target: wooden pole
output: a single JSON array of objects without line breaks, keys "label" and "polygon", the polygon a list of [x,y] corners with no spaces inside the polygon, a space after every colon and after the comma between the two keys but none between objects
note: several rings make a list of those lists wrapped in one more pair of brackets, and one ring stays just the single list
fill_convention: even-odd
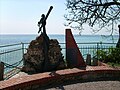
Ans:
[{"label": "wooden pole", "polygon": [[2,62],[0,62],[0,81],[4,79],[4,63]]}]

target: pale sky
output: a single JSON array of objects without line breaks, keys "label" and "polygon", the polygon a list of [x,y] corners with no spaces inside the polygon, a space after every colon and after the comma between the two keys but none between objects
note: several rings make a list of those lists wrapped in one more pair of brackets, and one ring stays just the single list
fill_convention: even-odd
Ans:
[{"label": "pale sky", "polygon": [[53,6],[53,9],[49,16],[47,20],[47,24],[46,26],[48,35],[49,34],[64,34],[65,32],[65,28],[68,28],[64,26],[65,21],[64,16],[66,7],[65,5],[65,1],[67,0],[0,0],[0,33],[3,34],[37,34],[38,30],[37,22],[40,20],[41,16],[42,13],[46,14],[48,10],[51,5]]},{"label": "pale sky", "polygon": [[[69,27],[65,27],[64,24],[66,22],[64,18],[64,14],[68,11],[64,10],[66,9],[65,2],[66,4],[66,0],[0,0],[0,34],[37,34],[38,30],[37,22],[40,20],[41,16],[41,14],[46,14],[50,6],[53,6],[53,9],[49,16],[47,20],[47,24],[46,26],[48,35],[49,34],[65,34],[65,29]],[[92,34],[88,27],[86,27],[86,29],[81,33],[84,34]],[[77,34],[80,32],[72,29],[73,34]],[[106,32],[102,32],[100,33],[104,33]]]}]

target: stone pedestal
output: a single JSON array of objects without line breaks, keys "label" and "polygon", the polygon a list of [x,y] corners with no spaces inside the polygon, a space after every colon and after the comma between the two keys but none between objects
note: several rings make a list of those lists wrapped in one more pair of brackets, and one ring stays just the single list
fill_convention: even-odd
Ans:
[{"label": "stone pedestal", "polygon": [[49,40],[49,44],[44,43],[46,42],[46,41],[43,34],[42,34],[39,36],[34,40],[32,40],[27,50],[27,53],[24,54],[24,68],[23,66],[22,71],[26,72],[30,74],[43,72],[48,71],[54,71],[54,70],[66,68],[65,63],[63,59],[63,56],[61,52],[62,48],[61,50],[59,43],[56,39],[53,39]]}]

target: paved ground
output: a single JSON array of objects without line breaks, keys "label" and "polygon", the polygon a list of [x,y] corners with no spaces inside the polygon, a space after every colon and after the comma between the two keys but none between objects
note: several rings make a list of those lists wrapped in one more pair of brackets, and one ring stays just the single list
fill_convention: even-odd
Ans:
[{"label": "paved ground", "polygon": [[120,81],[94,81],[96,82],[91,82],[79,83],[68,85],[61,85],[51,88],[45,90],[120,90]]},{"label": "paved ground", "polygon": [[[54,85],[49,85],[53,87],[47,87],[49,86],[42,88],[44,87],[42,87],[37,90],[120,90],[120,81],[101,81],[88,82],[84,82],[84,83],[79,81],[79,82],[77,81],[73,81],[75,82],[69,82],[65,83],[65,82],[61,85],[57,85],[57,86],[53,84]],[[74,69],[69,69],[57,71],[55,72],[55,76],[56,74],[60,75],[61,73],[61,75],[72,73],[76,73],[81,71],[82,72],[83,70],[76,68],[72,68]],[[115,68],[112,68],[104,66],[97,67],[93,66],[88,66],[87,65],[86,70],[92,70],[90,71],[95,70],[112,70]],[[27,74],[23,72],[19,72],[19,73],[12,77],[13,78],[20,78],[20,81],[22,77],[27,75]],[[49,76],[51,72],[50,73],[48,72],[41,74],[38,75],[37,73],[38,76],[42,77],[44,75],[48,76],[47,77]],[[35,75],[31,77],[33,78],[33,81],[35,77],[36,79]],[[116,68],[114,69],[118,69],[120,68]],[[16,82],[17,81],[13,82],[16,83]],[[119,80],[120,80],[120,78],[118,79]],[[111,78],[110,80],[112,80]],[[9,83],[11,83],[10,81]],[[54,76],[54,73],[53,74]]]}]

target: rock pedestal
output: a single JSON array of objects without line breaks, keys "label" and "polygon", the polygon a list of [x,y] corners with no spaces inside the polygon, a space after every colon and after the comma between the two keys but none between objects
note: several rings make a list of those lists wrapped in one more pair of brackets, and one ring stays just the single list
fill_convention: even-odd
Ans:
[{"label": "rock pedestal", "polygon": [[56,39],[50,39],[52,40],[47,39],[49,40],[49,44],[47,44],[43,34],[41,34],[41,35],[36,38],[36,39],[31,41],[29,46],[27,50],[27,53],[25,53],[23,59],[24,57],[24,65],[22,69],[22,71],[23,71],[30,74],[43,72],[48,71],[52,71],[54,70],[66,68],[65,62],[64,62],[62,53],[61,52],[62,48],[61,50],[59,43]]}]

